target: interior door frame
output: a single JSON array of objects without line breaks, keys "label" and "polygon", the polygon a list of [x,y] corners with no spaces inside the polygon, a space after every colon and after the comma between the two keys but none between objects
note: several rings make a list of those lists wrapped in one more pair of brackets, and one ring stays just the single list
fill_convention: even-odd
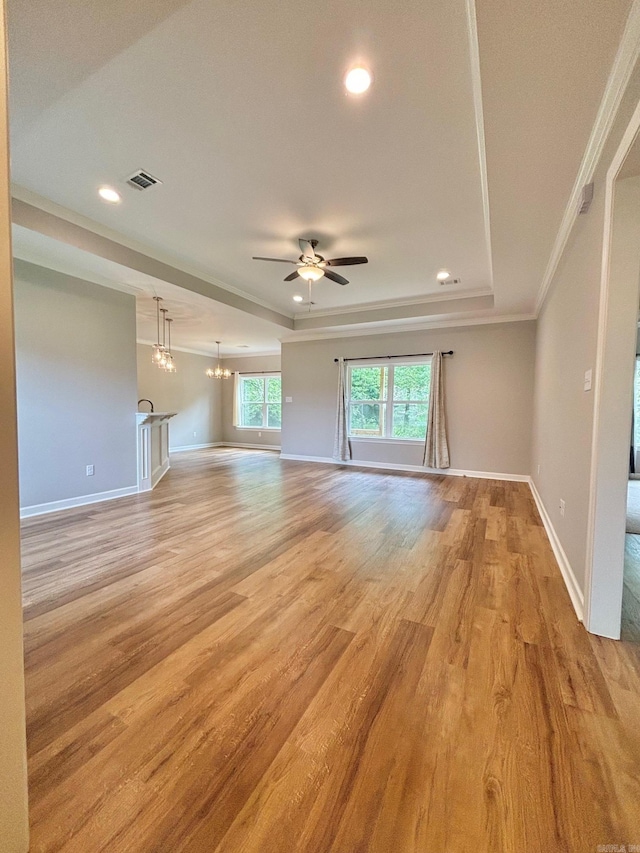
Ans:
[{"label": "interior door frame", "polygon": [[[621,314],[621,302],[631,300],[631,290],[626,281],[610,273],[616,250],[616,184],[620,170],[627,155],[640,133],[640,102],[634,112],[607,172],[605,190],[605,210],[594,390],[594,413],[590,477],[584,624],[590,632],[615,639],[620,639],[624,566],[626,495],[628,476],[628,438],[631,426],[631,411],[626,400],[635,367],[635,360],[630,354],[632,349],[635,357],[637,328],[638,288],[635,293],[635,314],[628,322]],[[628,424],[620,421],[620,408],[624,404],[628,410]],[[629,353],[627,378],[626,352],[628,348]]]}]

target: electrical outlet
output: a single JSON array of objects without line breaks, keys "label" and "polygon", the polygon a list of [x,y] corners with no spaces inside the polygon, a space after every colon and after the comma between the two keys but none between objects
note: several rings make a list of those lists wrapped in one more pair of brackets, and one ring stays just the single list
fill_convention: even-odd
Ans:
[{"label": "electrical outlet", "polygon": [[290,396],[286,396],[285,398],[285,402],[287,403],[291,403],[293,400],[294,399]]},{"label": "electrical outlet", "polygon": [[258,437],[262,437],[262,432],[258,432]]},{"label": "electrical outlet", "polygon": [[537,466],[537,474],[539,475],[541,470],[541,466],[539,463]]},{"label": "electrical outlet", "polygon": [[193,437],[196,438],[197,434],[195,430],[193,433]]},{"label": "electrical outlet", "polygon": [[93,476],[95,472],[94,466],[95,465],[91,464],[86,466],[86,476]]},{"label": "electrical outlet", "polygon": [[560,514],[563,518],[565,514],[565,501],[561,498],[559,504]]}]

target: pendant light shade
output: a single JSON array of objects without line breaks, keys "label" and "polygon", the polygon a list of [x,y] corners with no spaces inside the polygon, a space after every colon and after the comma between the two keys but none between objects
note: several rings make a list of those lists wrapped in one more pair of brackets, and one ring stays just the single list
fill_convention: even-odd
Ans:
[{"label": "pendant light shade", "polygon": [[232,374],[229,368],[223,368],[220,363],[220,341],[216,341],[217,347],[217,364],[215,368],[208,368],[205,372],[209,378],[224,379],[230,378]]},{"label": "pendant light shade", "polygon": [[161,308],[160,311],[162,314],[162,343],[160,349],[160,355],[157,363],[160,368],[164,369],[166,368],[167,360],[169,353],[166,344],[166,315],[169,309]]},{"label": "pendant light shade", "polygon": [[164,368],[166,372],[171,373],[175,373],[177,370],[174,359],[171,353],[171,323],[174,321],[170,318],[166,318],[166,322],[168,333],[167,350],[166,363]]},{"label": "pendant light shade", "polygon": [[157,342],[152,347],[152,363],[158,366],[162,365],[163,355],[164,348],[160,341],[160,303],[163,298],[155,296],[153,298],[156,303],[157,334],[156,338]]}]

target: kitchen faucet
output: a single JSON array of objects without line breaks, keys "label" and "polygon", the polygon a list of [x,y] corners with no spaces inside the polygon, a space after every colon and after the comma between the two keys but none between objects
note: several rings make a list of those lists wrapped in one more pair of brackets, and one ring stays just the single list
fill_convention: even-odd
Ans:
[{"label": "kitchen faucet", "polygon": [[138,408],[141,402],[147,402],[150,404],[151,408],[150,412],[154,414],[154,405],[152,401],[146,398],[141,398],[138,402]]}]

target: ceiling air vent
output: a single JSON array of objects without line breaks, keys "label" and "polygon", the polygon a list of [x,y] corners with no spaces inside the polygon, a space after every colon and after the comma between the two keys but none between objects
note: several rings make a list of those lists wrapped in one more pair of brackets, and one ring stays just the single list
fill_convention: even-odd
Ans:
[{"label": "ceiling air vent", "polygon": [[162,184],[162,181],[152,176],[149,172],[142,170],[138,170],[129,176],[126,180],[129,185],[139,190],[146,190],[158,185]]}]

